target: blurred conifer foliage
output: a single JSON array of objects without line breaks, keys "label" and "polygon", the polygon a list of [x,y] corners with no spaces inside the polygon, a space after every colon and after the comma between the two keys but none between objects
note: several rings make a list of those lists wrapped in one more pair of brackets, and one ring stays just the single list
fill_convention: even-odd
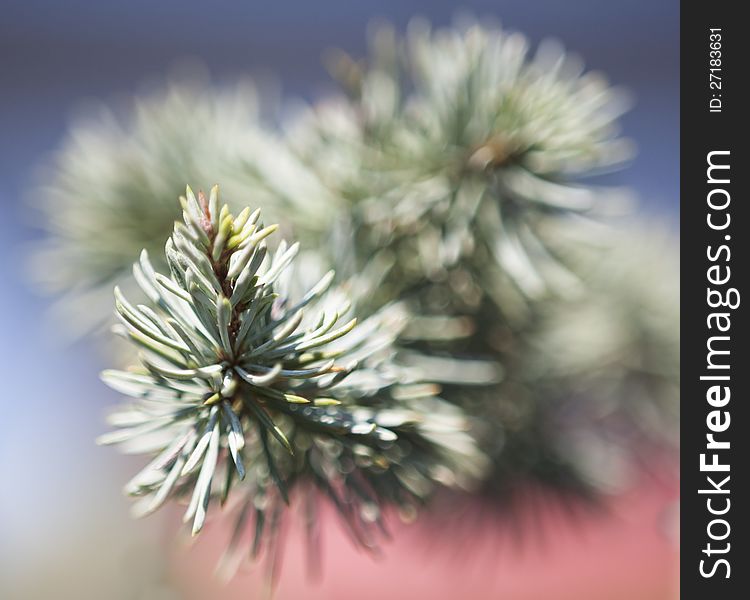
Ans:
[{"label": "blurred conifer foliage", "polygon": [[[245,527],[252,523],[252,555],[272,550],[286,502],[295,494],[313,504],[319,496],[333,502],[355,540],[370,548],[389,505],[408,518],[441,487],[455,487],[493,497],[502,511],[518,486],[531,485],[586,498],[624,486],[640,448],[675,449],[679,422],[679,321],[677,244],[662,229],[622,215],[630,203],[629,191],[592,185],[590,177],[625,164],[633,146],[619,135],[618,118],[627,108],[627,96],[551,42],[532,51],[524,36],[469,20],[438,30],[415,20],[402,35],[386,24],[371,28],[368,54],[362,60],[334,51],[326,58],[339,90],[271,127],[261,116],[253,85],[217,90],[204,81],[175,82],[162,92],[134,99],[132,109],[117,115],[108,110],[76,126],[47,168],[36,197],[48,236],[34,258],[35,280],[57,296],[56,316],[81,336],[111,322],[112,290],[116,284],[116,330],[140,351],[136,368],[105,372],[104,380],[132,400],[111,417],[115,432],[102,438],[153,460],[127,487],[140,513],[148,513],[170,498],[184,498],[194,534],[201,529],[210,505],[228,503],[238,519],[229,554],[237,549]],[[301,245],[279,242],[246,205],[259,208]],[[186,183],[208,187],[218,181],[229,204],[188,191],[177,203]]]}]

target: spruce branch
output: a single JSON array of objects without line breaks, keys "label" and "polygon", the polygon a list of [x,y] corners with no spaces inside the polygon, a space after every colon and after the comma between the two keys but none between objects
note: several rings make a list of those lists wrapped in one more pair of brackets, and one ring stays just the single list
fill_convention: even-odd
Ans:
[{"label": "spruce branch", "polygon": [[254,188],[258,202],[269,209],[275,207],[245,165],[263,161],[283,162],[283,151],[264,127],[261,115],[261,103],[254,85],[246,80],[224,90],[211,85],[205,76],[181,76],[160,89],[128,99],[124,106],[104,107],[75,121],[61,147],[44,167],[35,194],[40,223],[49,235],[34,254],[31,272],[40,289],[57,297],[56,310],[72,337],[82,336],[110,324],[112,286],[120,285],[127,294],[137,289],[130,272],[133,259],[145,247],[158,270],[166,268],[163,246],[180,214],[175,198],[182,193],[186,180],[208,184],[216,178],[226,182],[222,185],[230,197],[240,197],[249,186]]},{"label": "spruce branch", "polygon": [[262,541],[273,546],[285,505],[296,490],[310,484],[333,502],[357,541],[371,547],[374,529],[382,526],[382,508],[392,505],[410,514],[438,484],[467,487],[482,476],[485,460],[466,431],[466,422],[460,411],[435,397],[436,387],[413,382],[406,371],[389,364],[389,347],[399,323],[393,308],[375,315],[357,327],[355,319],[347,319],[348,303],[339,292],[328,293],[334,274],[330,272],[298,298],[286,295],[281,279],[288,275],[299,246],[281,243],[271,252],[265,241],[277,228],[260,224],[260,211],[244,210],[234,217],[226,204],[220,208],[217,187],[208,198],[189,189],[181,199],[183,218],[164,247],[170,276],[156,272],[144,250],[132,273],[151,305],[132,305],[116,287],[117,333],[139,348],[140,365],[128,371],[104,371],[103,378],[107,384],[135,400],[111,415],[114,431],[99,438],[102,444],[119,444],[128,452],[151,454],[152,461],[126,485],[126,492],[139,498],[134,511],[147,515],[173,496],[189,501],[184,520],[191,522],[194,536],[202,529],[213,499],[242,498],[236,538],[245,524],[248,509],[254,513],[254,555]]},{"label": "spruce branch", "polygon": [[553,44],[545,44],[531,57],[524,37],[472,22],[455,28],[433,31],[426,22],[413,20],[405,37],[397,35],[388,25],[375,28],[366,60],[358,62],[339,52],[330,61],[345,93],[320,102],[290,130],[289,142],[335,194],[349,202],[351,211],[343,218],[350,225],[361,261],[382,261],[391,271],[375,299],[382,300],[425,289],[423,300],[428,307],[437,282],[443,289],[441,294],[458,310],[472,310],[487,296],[502,310],[512,314],[512,304],[570,287],[575,278],[549,248],[547,228],[570,218],[589,218],[612,208],[616,192],[583,185],[581,178],[620,165],[630,154],[630,143],[618,136],[617,119],[627,106],[623,96],[596,73],[584,73],[580,63]]},{"label": "spruce branch", "polygon": [[[591,418],[607,404],[610,420],[629,432],[625,444],[644,434],[657,443],[673,436],[662,413],[673,417],[676,383],[671,366],[648,375],[637,362],[656,347],[667,350],[655,363],[673,366],[675,327],[654,325],[653,302],[639,303],[653,279],[647,272],[631,270],[623,282],[603,278],[630,265],[626,252],[607,248],[618,244],[615,228],[609,231],[610,244],[599,244],[603,218],[621,207],[625,192],[588,185],[585,178],[622,165],[632,152],[629,142],[619,137],[618,118],[627,107],[626,96],[554,44],[543,44],[533,56],[524,37],[473,22],[438,31],[416,20],[402,37],[386,25],[374,30],[367,58],[358,62],[339,52],[329,62],[345,93],[318,103],[289,130],[288,143],[340,200],[335,229],[333,259],[339,271],[357,279],[364,311],[373,310],[395,297],[408,299],[415,316],[399,342],[410,349],[409,359],[427,373],[438,362],[446,388],[443,395],[475,417],[479,438],[495,464],[488,485],[504,497],[518,481],[539,480],[553,488],[580,493],[607,481],[606,468],[590,469],[590,456],[601,455],[604,444],[582,450],[575,439],[603,440],[601,420]],[[466,358],[486,360],[472,382],[464,378]],[[671,272],[641,256],[667,285],[676,288]],[[666,298],[657,298],[659,314],[673,310]],[[339,252],[343,240],[353,240],[350,254]],[[605,320],[608,330],[587,319],[595,315]],[[591,355],[604,345],[611,350],[605,357]],[[585,358],[574,369],[570,363],[583,354]]]}]

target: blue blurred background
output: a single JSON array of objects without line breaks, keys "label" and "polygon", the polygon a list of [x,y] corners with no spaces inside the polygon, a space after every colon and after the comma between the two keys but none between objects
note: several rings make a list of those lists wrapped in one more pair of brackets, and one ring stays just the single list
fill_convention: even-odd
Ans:
[{"label": "blue blurred background", "polygon": [[[87,99],[108,100],[138,91],[144,81],[160,81],[181,60],[194,57],[206,65],[217,80],[229,80],[243,73],[277,77],[285,94],[314,98],[324,91],[329,80],[319,58],[325,49],[338,46],[357,56],[364,53],[366,24],[373,18],[386,18],[402,28],[412,16],[423,15],[437,25],[447,25],[458,9],[499,20],[505,27],[522,31],[535,42],[552,36],[583,57],[589,67],[606,72],[612,82],[629,90],[637,101],[623,121],[625,134],[636,141],[640,153],[629,168],[608,178],[612,182],[633,187],[641,198],[642,209],[676,224],[678,209],[679,121],[679,6],[677,1],[513,0],[450,2],[443,0],[316,1],[284,0],[263,3],[246,0],[132,0],[118,3],[101,0],[2,0],[0,16],[0,217],[0,310],[1,320],[0,370],[3,431],[0,440],[0,598],[23,593],[46,598],[43,582],[28,583],[33,565],[45,565],[64,579],[91,558],[89,577],[122,577],[123,559],[137,565],[155,595],[125,592],[114,597],[171,597],[157,561],[148,558],[155,527],[128,521],[126,501],[120,497],[119,482],[127,461],[94,446],[92,439],[102,430],[102,413],[115,399],[97,380],[102,364],[95,350],[82,343],[61,351],[60,343],[43,332],[45,300],[32,293],[23,279],[25,246],[39,235],[23,201],[36,165],[61,142],[74,109]],[[54,597],[101,597],[76,588],[57,588]],[[87,559],[72,558],[79,550]]]}]

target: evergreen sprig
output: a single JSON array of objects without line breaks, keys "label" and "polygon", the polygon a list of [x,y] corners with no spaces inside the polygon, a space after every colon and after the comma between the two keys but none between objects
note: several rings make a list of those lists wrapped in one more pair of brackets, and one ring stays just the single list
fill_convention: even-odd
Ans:
[{"label": "evergreen sprig", "polygon": [[[360,62],[338,52],[330,63],[345,92],[317,104],[290,129],[289,143],[337,199],[332,261],[360,282],[362,311],[373,310],[395,297],[408,299],[414,315],[400,343],[423,353],[409,356],[423,367],[441,363],[446,397],[475,418],[482,446],[494,461],[488,484],[502,500],[515,485],[541,481],[548,488],[579,492],[598,489],[607,479],[606,467],[592,470],[590,456],[602,456],[603,421],[592,416],[607,413],[629,445],[634,436],[674,439],[665,425],[674,415],[674,327],[655,327],[647,310],[672,311],[666,296],[643,305],[631,301],[647,296],[648,273],[630,271],[626,291],[602,276],[625,266],[628,251],[610,251],[600,235],[606,213],[621,209],[622,191],[588,185],[586,178],[621,165],[631,153],[630,143],[619,136],[618,118],[628,105],[624,95],[553,43],[545,43],[532,55],[525,37],[473,21],[440,31],[414,20],[403,37],[385,25],[373,30],[368,57]],[[652,355],[652,346],[670,350],[654,360],[658,372],[646,374],[637,359]],[[465,358],[485,360],[474,381],[466,379]],[[649,266],[668,287],[676,288],[671,272],[652,262]],[[589,360],[570,369],[576,346]],[[600,358],[586,352],[609,343],[608,356]],[[564,333],[571,349],[554,346],[556,332]],[[594,314],[609,321],[611,336],[592,318]],[[341,253],[342,240],[351,240],[351,252]],[[608,303],[599,314],[594,306],[604,297]],[[667,418],[652,418],[666,409]]]},{"label": "evergreen sprig", "polygon": [[246,503],[236,528],[241,531],[250,507],[255,512],[255,554],[265,534],[274,537],[284,502],[306,481],[333,501],[358,541],[372,545],[368,530],[381,524],[382,505],[394,505],[409,513],[439,484],[467,486],[481,476],[484,460],[466,431],[466,423],[460,412],[435,397],[435,388],[410,381],[408,373],[388,364],[389,346],[394,334],[393,310],[375,315],[356,328],[356,319],[344,319],[349,304],[337,293],[326,293],[333,279],[332,271],[299,298],[286,296],[279,281],[287,272],[299,246],[280,243],[272,253],[264,241],[277,227],[260,225],[260,212],[246,209],[234,218],[226,204],[220,208],[216,187],[207,199],[188,190],[182,202],[183,214],[165,248],[169,277],[155,271],[145,250],[132,270],[135,278],[151,304],[132,305],[116,287],[117,332],[140,349],[140,365],[128,371],[105,371],[104,382],[136,400],[110,417],[117,430],[100,438],[100,442],[122,444],[126,451],[153,454],[153,460],[125,486],[128,493],[140,497],[135,512],[149,514],[171,497],[188,499],[185,521],[192,521],[193,535],[202,530],[212,498],[227,499],[236,487]]},{"label": "evergreen sprig", "polygon": [[459,27],[433,31],[424,21],[413,21],[403,38],[386,25],[375,29],[366,61],[358,62],[339,52],[331,62],[345,93],[319,103],[291,129],[290,143],[337,196],[350,204],[349,221],[361,261],[379,261],[391,269],[376,297],[382,301],[431,286],[422,299],[426,307],[446,302],[460,310],[473,309],[487,296],[502,310],[510,313],[520,298],[536,298],[570,285],[572,276],[549,246],[550,229],[570,218],[589,217],[612,209],[612,191],[582,185],[581,178],[621,164],[630,155],[630,144],[618,136],[617,119],[626,107],[623,96],[596,73],[584,72],[581,63],[552,43],[543,44],[532,58],[525,37],[472,22]]},{"label": "evergreen sprig", "polygon": [[[130,273],[133,259],[145,247],[158,269],[166,268],[162,247],[180,213],[175,199],[183,192],[186,181],[202,182],[205,186],[216,180],[227,180],[223,187],[231,197],[238,197],[251,185],[258,198],[264,198],[262,186],[254,185],[252,174],[245,171],[244,164],[257,162],[270,154],[277,163],[283,151],[276,148],[273,137],[265,132],[261,122],[258,93],[249,81],[221,90],[210,86],[206,78],[182,76],[160,89],[133,97],[116,111],[108,106],[77,120],[61,147],[41,172],[37,196],[38,220],[49,234],[35,252],[32,273],[42,289],[56,295],[59,320],[75,338],[109,326],[112,287],[119,284],[126,293],[136,289]],[[271,202],[260,201],[270,209]],[[88,310],[79,310],[84,303]]]}]

